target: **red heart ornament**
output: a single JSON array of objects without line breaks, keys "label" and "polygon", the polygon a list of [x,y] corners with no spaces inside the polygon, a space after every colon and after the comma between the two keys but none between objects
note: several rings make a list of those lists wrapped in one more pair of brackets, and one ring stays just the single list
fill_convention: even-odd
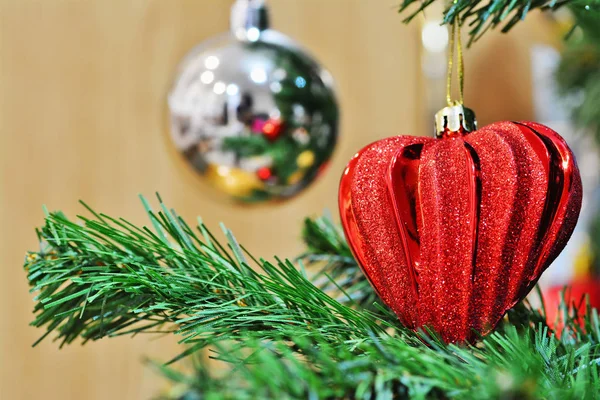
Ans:
[{"label": "red heart ornament", "polygon": [[574,229],[580,212],[582,197],[581,179],[573,154],[563,139],[548,127],[533,122],[498,122],[471,133],[448,132],[441,138],[401,136],[380,140],[359,151],[348,164],[340,183],[339,204],[343,228],[353,253],[379,296],[396,313],[403,324],[413,330],[427,326],[437,331],[446,342],[472,341],[492,330],[508,310],[528,294],[543,272],[564,248]]}]

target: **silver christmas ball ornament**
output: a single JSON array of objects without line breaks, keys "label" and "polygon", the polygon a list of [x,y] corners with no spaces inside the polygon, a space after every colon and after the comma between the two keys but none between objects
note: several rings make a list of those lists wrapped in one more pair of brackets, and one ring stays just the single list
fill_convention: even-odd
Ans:
[{"label": "silver christmas ball ornament", "polygon": [[206,41],[195,48],[185,57],[169,96],[172,138],[175,145],[195,169],[212,184],[234,198],[246,202],[286,199],[300,192],[321,174],[332,154],[338,135],[338,109],[331,75],[293,41],[284,35],[269,28],[267,8],[263,0],[238,0],[232,8],[230,32]]}]

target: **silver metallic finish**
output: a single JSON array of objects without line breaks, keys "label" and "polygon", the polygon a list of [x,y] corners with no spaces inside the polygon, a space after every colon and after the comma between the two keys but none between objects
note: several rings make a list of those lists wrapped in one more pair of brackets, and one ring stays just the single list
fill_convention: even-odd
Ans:
[{"label": "silver metallic finish", "polygon": [[263,0],[237,0],[232,7],[231,12],[230,23],[231,32],[240,40],[251,40],[255,39],[253,31],[259,33],[270,28],[269,13],[267,8]]},{"label": "silver metallic finish", "polygon": [[466,133],[475,131],[477,128],[477,123],[475,113],[470,109],[461,105],[455,105],[446,107],[439,111],[435,116],[435,135],[439,138],[449,134],[450,133],[459,132]]},{"label": "silver metallic finish", "polygon": [[[335,146],[338,129],[338,109],[331,75],[292,40],[279,32],[269,28],[267,9],[264,0],[237,0],[232,8],[230,32],[211,38],[192,49],[180,64],[175,81],[168,97],[171,120],[171,136],[175,145],[197,172],[214,186],[238,200],[255,202],[270,199],[282,199],[294,196],[320,175]],[[282,121],[282,133],[277,138],[260,141],[266,135],[260,126],[273,121]],[[265,179],[265,168],[272,170],[272,175]]]}]

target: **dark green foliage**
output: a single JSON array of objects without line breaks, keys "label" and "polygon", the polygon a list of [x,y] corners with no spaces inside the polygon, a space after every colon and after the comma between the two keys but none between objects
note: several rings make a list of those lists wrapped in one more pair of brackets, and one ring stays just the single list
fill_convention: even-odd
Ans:
[{"label": "dark green foliage", "polygon": [[576,103],[573,109],[573,119],[577,126],[584,128],[592,134],[600,145],[600,6],[600,0],[591,0],[589,4],[589,9],[573,8],[577,26],[566,41],[560,64],[556,76],[561,94],[574,98]]},{"label": "dark green foliage", "polygon": [[317,281],[328,275],[340,278],[339,283],[319,283],[329,294],[341,295],[339,302],[310,282],[304,270],[287,261],[254,260],[234,239],[230,231],[224,229],[227,245],[220,244],[200,221],[195,231],[163,204],[159,213],[153,213],[145,202],[154,230],[136,227],[124,220],[92,212],[93,218],[80,218],[80,223],[71,222],[61,213],[49,214],[39,234],[44,250],[28,254],[25,264],[32,290],[38,292],[33,325],[48,329],[42,338],[53,332],[64,345],[81,336],[84,341],[125,334],[168,332],[179,334],[190,349],[175,359],[209,347],[212,356],[229,366],[216,373],[213,365],[197,362],[191,375],[180,374],[166,366],[157,366],[166,377],[184,389],[167,396],[183,400],[216,399],[296,398],[301,399],[397,399],[410,398],[519,399],[596,399],[600,389],[600,324],[596,310],[588,309],[584,328],[578,327],[575,311],[563,306],[566,323],[559,340],[546,325],[544,315],[524,303],[512,310],[496,332],[473,346],[448,346],[431,336],[405,331],[387,309],[369,303],[376,298],[360,273],[339,230],[327,217],[306,221],[304,235],[309,250],[301,258],[305,263],[325,262],[323,272],[317,272]]},{"label": "dark green foliage", "polygon": [[248,341],[236,346],[217,344],[212,356],[230,364],[233,369],[217,379],[206,379],[210,375],[207,365],[198,364],[196,373],[204,380],[180,375],[175,380],[189,385],[190,391],[208,398],[248,399],[261,398],[401,399],[405,398],[514,399],[596,399],[600,389],[598,369],[599,355],[596,329],[595,339],[585,338],[585,343],[557,339],[549,334],[546,327],[539,326],[537,330],[531,328],[519,333],[515,327],[506,327],[505,332],[492,334],[476,347],[445,346],[431,341],[430,346],[410,344],[394,336],[368,337],[354,348],[345,344],[332,345],[317,337],[295,341],[297,352],[302,353],[302,361],[282,342]]},{"label": "dark green foliage", "polygon": [[[593,137],[597,145],[600,145],[600,0],[593,0],[586,3],[589,7],[572,7],[576,22],[576,27],[565,42],[565,48],[556,74],[556,78],[561,95],[571,100],[572,117],[574,124]],[[594,218],[590,229],[592,260],[592,274],[600,276],[600,212]]]},{"label": "dark green foliage", "polygon": [[321,289],[329,293],[338,294],[337,300],[345,304],[355,305],[360,308],[375,311],[377,304],[378,298],[365,276],[356,262],[346,241],[340,227],[336,226],[327,216],[313,219],[305,219],[303,234],[303,239],[307,246],[307,252],[298,258],[307,266],[318,268],[317,273],[313,280]]},{"label": "dark green foliage", "polygon": [[[502,25],[502,32],[507,32],[520,21],[524,20],[528,12],[537,9],[554,11],[566,5],[572,5],[575,10],[586,10],[585,6],[598,8],[597,0],[593,0],[584,2],[580,0],[492,0],[488,1],[478,0],[455,0],[446,3],[443,18],[443,23],[452,24],[458,21],[463,25],[468,27],[469,45],[481,37],[489,29]],[[409,15],[404,20],[407,24],[420,13],[424,11],[437,0],[426,0],[422,1],[412,0],[403,0],[399,12]]]}]

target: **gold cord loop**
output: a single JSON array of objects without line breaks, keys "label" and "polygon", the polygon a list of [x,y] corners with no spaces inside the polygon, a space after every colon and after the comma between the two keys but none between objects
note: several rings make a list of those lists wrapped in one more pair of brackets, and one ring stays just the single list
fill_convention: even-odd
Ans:
[{"label": "gold cord loop", "polygon": [[[460,22],[457,17],[454,22],[451,29],[451,34],[449,42],[448,57],[447,86],[447,94],[446,98],[448,106],[463,104],[464,94],[464,67],[462,46],[460,26]],[[457,69],[459,88],[459,101],[452,101],[452,79],[453,75],[454,53],[455,42],[456,42],[457,62]]]}]

